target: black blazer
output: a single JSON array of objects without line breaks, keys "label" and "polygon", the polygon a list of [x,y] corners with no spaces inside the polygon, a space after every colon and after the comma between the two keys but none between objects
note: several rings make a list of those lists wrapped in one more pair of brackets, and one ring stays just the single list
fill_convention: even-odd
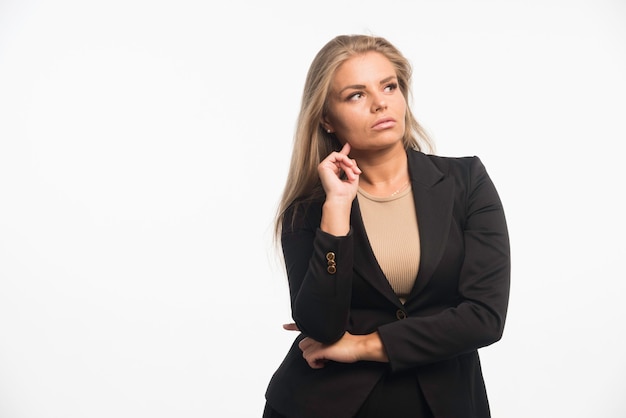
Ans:
[{"label": "black blazer", "polygon": [[[413,371],[436,418],[490,417],[490,413],[477,350],[499,340],[502,336],[508,303],[510,276],[509,240],[504,213],[498,194],[483,165],[477,157],[449,158],[408,151],[408,160],[418,222],[421,247],[419,272],[413,290],[403,305],[393,291],[376,260],[368,240],[356,198],[352,207],[350,233],[344,237],[336,237],[319,230],[322,202],[314,202],[296,212],[295,223],[284,223],[282,242],[290,290],[293,318],[302,332],[297,338],[270,382],[266,394],[268,404],[283,415],[300,418],[348,418],[355,414],[381,376],[386,372]],[[366,334],[378,330],[390,363],[366,362],[348,364],[329,362],[321,369],[310,369],[297,345],[305,335],[322,342],[333,343],[347,331],[353,334]],[[335,254],[336,271],[330,270],[327,255],[330,251]]]}]

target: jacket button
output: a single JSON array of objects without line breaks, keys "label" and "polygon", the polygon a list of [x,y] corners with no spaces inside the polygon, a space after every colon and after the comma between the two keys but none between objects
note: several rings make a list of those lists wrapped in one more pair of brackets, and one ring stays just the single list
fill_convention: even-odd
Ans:
[{"label": "jacket button", "polygon": [[335,274],[336,272],[335,252],[329,252],[326,254],[327,264],[327,270],[329,274]]},{"label": "jacket button", "polygon": [[396,318],[399,320],[405,319],[407,316],[405,312],[403,310],[399,309],[396,312]]}]

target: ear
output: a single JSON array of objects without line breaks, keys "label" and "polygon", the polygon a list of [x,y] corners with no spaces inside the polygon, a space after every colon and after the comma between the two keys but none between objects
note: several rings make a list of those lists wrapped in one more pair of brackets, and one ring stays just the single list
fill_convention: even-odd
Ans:
[{"label": "ear", "polygon": [[321,118],[320,123],[323,129],[328,133],[334,133],[334,129],[333,129],[332,125],[325,116]]}]

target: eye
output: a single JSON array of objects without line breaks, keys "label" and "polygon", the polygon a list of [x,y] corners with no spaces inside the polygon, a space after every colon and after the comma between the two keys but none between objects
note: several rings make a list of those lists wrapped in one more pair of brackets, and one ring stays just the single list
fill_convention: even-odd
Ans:
[{"label": "eye", "polygon": [[387,85],[386,85],[384,89],[385,92],[391,92],[395,91],[398,87],[398,84],[396,83],[391,83]]},{"label": "eye", "polygon": [[347,98],[348,101],[354,101],[358,100],[363,97],[363,93],[361,92],[356,92],[354,93],[349,95]]}]

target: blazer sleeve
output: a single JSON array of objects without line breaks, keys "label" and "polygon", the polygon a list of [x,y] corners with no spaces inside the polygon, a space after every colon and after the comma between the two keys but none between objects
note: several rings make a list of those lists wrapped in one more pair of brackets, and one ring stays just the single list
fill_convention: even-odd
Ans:
[{"label": "blazer sleeve", "polygon": [[477,157],[472,157],[464,179],[460,180],[466,184],[465,203],[466,213],[463,221],[464,259],[458,276],[458,291],[459,303],[433,315],[411,317],[381,326],[378,330],[388,356],[392,370],[397,371],[454,357],[469,352],[497,341],[502,337],[508,304],[510,280],[510,253],[508,232],[503,208],[497,192],[482,163]]},{"label": "blazer sleeve", "polygon": [[346,236],[339,237],[326,233],[319,228],[319,221],[315,219],[316,204],[306,210],[302,216],[297,216],[292,226],[284,224],[281,240],[289,284],[292,314],[293,319],[302,333],[322,343],[331,343],[340,339],[346,331],[350,308],[353,264],[353,238],[351,230]]}]

